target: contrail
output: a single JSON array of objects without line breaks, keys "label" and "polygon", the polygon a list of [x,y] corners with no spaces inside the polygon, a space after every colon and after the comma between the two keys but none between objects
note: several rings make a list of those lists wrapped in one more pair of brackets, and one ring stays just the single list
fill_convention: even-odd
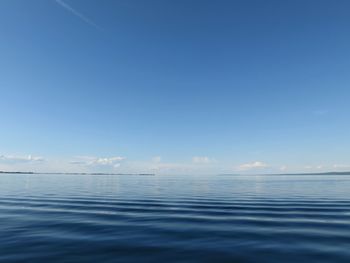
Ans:
[{"label": "contrail", "polygon": [[74,15],[76,16],[86,23],[96,28],[97,29],[102,31],[102,28],[101,28],[96,24],[88,18],[73,8],[62,0],[55,0],[58,4],[70,12]]}]

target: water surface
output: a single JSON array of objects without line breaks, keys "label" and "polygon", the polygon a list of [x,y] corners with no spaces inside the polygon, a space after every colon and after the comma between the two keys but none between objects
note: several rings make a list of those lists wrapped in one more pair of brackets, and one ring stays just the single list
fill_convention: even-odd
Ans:
[{"label": "water surface", "polygon": [[350,176],[343,175],[311,176],[144,176],[64,175],[0,174],[0,262],[294,262],[350,262]]}]

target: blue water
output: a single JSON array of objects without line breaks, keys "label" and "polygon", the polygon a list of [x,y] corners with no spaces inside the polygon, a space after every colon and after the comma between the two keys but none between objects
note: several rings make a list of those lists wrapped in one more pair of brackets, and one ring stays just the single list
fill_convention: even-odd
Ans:
[{"label": "blue water", "polygon": [[0,174],[0,262],[270,262],[350,262],[350,176],[146,176],[51,175]]}]

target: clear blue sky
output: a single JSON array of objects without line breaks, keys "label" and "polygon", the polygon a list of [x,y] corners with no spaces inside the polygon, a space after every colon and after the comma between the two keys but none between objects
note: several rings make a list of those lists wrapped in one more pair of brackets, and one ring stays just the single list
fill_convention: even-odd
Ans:
[{"label": "clear blue sky", "polygon": [[350,169],[350,73],[350,1],[294,0],[287,1],[175,0],[103,0],[35,0],[1,0],[0,8],[0,169],[69,170],[157,171],[161,173],[193,173],[306,171]]}]

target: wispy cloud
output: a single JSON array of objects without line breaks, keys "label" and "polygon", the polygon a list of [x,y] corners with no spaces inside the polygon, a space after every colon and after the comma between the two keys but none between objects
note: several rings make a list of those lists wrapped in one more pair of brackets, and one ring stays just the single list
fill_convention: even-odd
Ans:
[{"label": "wispy cloud", "polygon": [[254,162],[242,164],[238,166],[238,170],[243,170],[241,171],[248,170],[257,169],[261,169],[269,167],[266,163],[260,161],[256,161]]},{"label": "wispy cloud", "polygon": [[42,157],[34,156],[30,155],[24,156],[4,155],[0,155],[0,161],[4,162],[17,163],[21,163],[38,162],[42,162],[46,160]]},{"label": "wispy cloud", "polygon": [[280,171],[285,171],[289,168],[285,165],[281,165],[283,166],[280,166],[279,170],[280,168]]},{"label": "wispy cloud", "polygon": [[303,167],[305,168],[303,169],[314,170],[318,170],[326,168],[328,168],[322,165],[307,165]]},{"label": "wispy cloud", "polygon": [[70,162],[70,164],[80,165],[87,166],[110,166],[116,168],[120,166],[120,162],[124,160],[126,158],[124,157],[117,156],[115,157],[101,157],[83,156],[77,156],[75,159]]},{"label": "wispy cloud", "polygon": [[185,173],[189,171],[193,168],[193,164],[184,163],[168,162],[164,162],[161,157],[162,156],[154,156],[151,160],[150,162],[139,163],[138,168],[142,170],[153,172],[168,173]]},{"label": "wispy cloud", "polygon": [[334,163],[333,168],[340,169],[350,169],[350,165],[344,164],[335,164]]},{"label": "wispy cloud", "polygon": [[192,158],[192,162],[196,164],[207,164],[215,162],[215,160],[210,158],[206,156],[195,156]]},{"label": "wispy cloud", "polygon": [[55,0],[57,4],[58,4],[65,9],[70,12],[84,22],[97,29],[101,31],[102,31],[102,28],[100,27],[95,23],[87,17],[72,7],[62,0]]},{"label": "wispy cloud", "polygon": [[155,163],[160,163],[161,161],[161,156],[156,156],[152,158],[152,162]]},{"label": "wispy cloud", "polygon": [[164,173],[185,173],[190,172],[194,168],[193,166],[189,164],[179,163],[173,163],[167,162],[169,163],[161,162],[154,162],[149,165],[148,164],[148,168],[145,167],[145,168],[151,170],[149,171]]}]

